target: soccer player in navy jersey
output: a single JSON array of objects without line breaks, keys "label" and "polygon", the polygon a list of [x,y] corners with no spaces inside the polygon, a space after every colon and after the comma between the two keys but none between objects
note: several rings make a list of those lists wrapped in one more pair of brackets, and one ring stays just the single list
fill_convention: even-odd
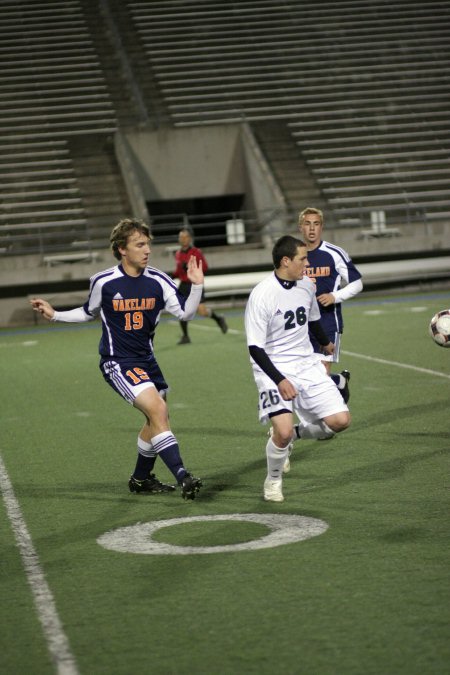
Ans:
[{"label": "soccer player in navy jersey", "polygon": [[31,299],[32,307],[50,321],[85,322],[101,316],[102,332],[99,347],[101,371],[107,383],[125,400],[143,413],[145,421],[137,439],[138,453],[136,465],[128,484],[131,492],[161,493],[175,491],[175,486],[161,483],[152,472],[158,456],[164,461],[180,487],[183,499],[194,499],[203,482],[185,469],[180,453],[178,443],[170,428],[165,395],[168,387],[154,355],[152,339],[162,311],[166,310],[179,319],[190,320],[195,314],[202,295],[204,277],[201,263],[193,256],[187,261],[187,275],[192,285],[188,298],[181,295],[172,279],[166,274],[148,265],[151,248],[151,237],[149,227],[138,219],[123,219],[115,226],[110,237],[112,252],[120,264],[91,276],[89,296],[85,304],[73,310],[57,311],[43,298]]},{"label": "soccer player in navy jersey", "polygon": [[[180,249],[175,253],[176,268],[172,276],[180,280],[179,287],[179,291],[183,296],[188,296],[190,292],[191,284],[187,274],[187,265],[190,258],[194,256],[198,262],[202,262],[203,273],[207,273],[208,265],[202,250],[194,246],[191,231],[186,228],[182,228],[179,233],[179,239]],[[213,319],[224,334],[228,331],[228,327],[224,317],[217,314],[204,304],[204,291],[203,293],[197,311],[199,315]],[[188,333],[188,322],[181,319],[180,324],[182,335],[178,343],[178,345],[191,343]]]},{"label": "soccer player in navy jersey", "polygon": [[275,243],[272,253],[274,272],[258,284],[250,293],[245,312],[245,328],[254,377],[259,394],[259,420],[263,423],[271,422],[272,430],[266,445],[267,471],[263,492],[265,501],[282,502],[284,498],[282,490],[282,476],[294,433],[293,413],[297,414],[301,422],[297,426],[296,436],[301,439],[326,439],[347,428],[350,423],[350,414],[347,405],[321,363],[321,355],[315,353],[309,337],[310,331],[328,355],[333,353],[335,347],[321,326],[319,307],[315,295],[315,284],[303,273],[308,262],[305,242],[286,234]]},{"label": "soccer player in navy jersey", "polygon": [[[329,338],[335,344],[335,352],[331,355],[322,354],[322,359],[328,373],[341,391],[346,403],[349,399],[349,385],[350,373],[346,369],[339,374],[331,374],[331,362],[339,363],[341,337],[343,330],[342,303],[360,293],[363,288],[361,275],[353,263],[348,253],[343,249],[322,239],[322,235],[324,223],[322,210],[316,208],[308,207],[299,214],[298,228],[307,247],[308,264],[305,273],[316,283],[316,295],[321,315],[321,322]],[[315,352],[322,353],[322,348],[313,335],[310,336]]]}]

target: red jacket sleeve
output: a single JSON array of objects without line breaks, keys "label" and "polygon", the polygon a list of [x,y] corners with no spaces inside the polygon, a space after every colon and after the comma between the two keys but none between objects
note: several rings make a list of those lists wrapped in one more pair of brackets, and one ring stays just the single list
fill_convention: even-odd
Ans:
[{"label": "red jacket sleeve", "polygon": [[198,261],[202,260],[202,265],[203,271],[205,274],[208,269],[208,264],[205,257],[203,253],[200,249],[194,247],[191,249],[191,253],[195,256]]},{"label": "red jacket sleeve", "polygon": [[172,275],[173,278],[177,278],[181,281],[189,281],[187,275],[187,264],[191,256],[194,256],[198,261],[202,261],[203,272],[206,273],[208,266],[206,259],[201,250],[195,247],[192,247],[186,251],[178,250],[175,254],[176,269]]}]

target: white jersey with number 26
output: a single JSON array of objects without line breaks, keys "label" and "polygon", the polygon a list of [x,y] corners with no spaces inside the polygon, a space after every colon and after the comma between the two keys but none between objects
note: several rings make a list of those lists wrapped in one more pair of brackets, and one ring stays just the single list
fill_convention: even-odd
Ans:
[{"label": "white jersey with number 26", "polygon": [[283,370],[283,365],[306,358],[311,358],[319,360],[319,355],[315,355],[308,335],[308,321],[315,321],[320,319],[320,311],[315,296],[315,284],[309,279],[305,277],[294,283],[290,282],[284,283],[273,273],[257,285],[252,291],[249,297],[245,313],[245,327],[248,346],[254,345],[263,348],[275,366]]}]

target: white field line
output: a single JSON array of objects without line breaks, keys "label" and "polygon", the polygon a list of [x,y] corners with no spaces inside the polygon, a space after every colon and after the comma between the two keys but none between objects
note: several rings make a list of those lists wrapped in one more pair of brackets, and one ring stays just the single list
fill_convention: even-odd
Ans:
[{"label": "white field line", "polygon": [[38,615],[51,656],[56,668],[58,675],[78,675],[78,671],[74,657],[71,652],[69,643],[58,615],[52,593],[46,581],[45,576],[39,562],[37,554],[21,512],[20,506],[15,496],[6,468],[0,454],[0,490],[2,494],[6,509],[20,553],[28,581],[30,585]]},{"label": "white field line", "polygon": [[387,360],[362,354],[341,350],[342,354],[357,358],[360,358],[369,361],[376,362],[381,364],[386,365],[407,369],[413,370],[413,371],[431,375],[445,378],[450,380],[450,374],[448,374],[437,371],[399,362]]},{"label": "white field line", "polygon": [[[450,379],[450,374],[448,374],[437,371],[399,362],[379,358],[343,350],[341,350],[341,354],[365,360],[395,367],[403,368],[430,375]],[[209,326],[198,325],[198,323],[192,321],[189,322],[189,326],[196,329],[211,331],[216,330],[215,327]],[[244,334],[244,331],[229,329],[228,333],[237,334]],[[174,322],[169,322],[176,326],[178,324]]]}]

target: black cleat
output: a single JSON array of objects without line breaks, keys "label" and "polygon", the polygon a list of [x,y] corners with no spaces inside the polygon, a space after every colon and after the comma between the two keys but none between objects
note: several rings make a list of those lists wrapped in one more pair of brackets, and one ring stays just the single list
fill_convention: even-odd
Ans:
[{"label": "black cleat", "polygon": [[223,334],[227,333],[228,329],[228,326],[223,316],[219,316],[217,322]]},{"label": "black cleat", "polygon": [[140,481],[133,476],[130,477],[128,484],[130,492],[141,493],[141,492],[154,493],[165,493],[175,491],[175,486],[163,483],[158,480],[154,474],[149,474],[148,478]]},{"label": "black cleat", "polygon": [[183,499],[188,500],[194,500],[196,495],[199,491],[202,486],[202,482],[200,479],[193,476],[189,473],[186,473],[182,480],[181,484],[181,491]]},{"label": "black cleat", "polygon": [[188,335],[183,335],[180,339],[177,344],[179,345],[192,343]]},{"label": "black cleat", "polygon": [[351,377],[350,373],[348,370],[344,370],[339,374],[342,375],[345,379],[345,383],[344,387],[339,389],[345,403],[347,403],[348,402],[350,397],[349,386],[350,377]]}]

